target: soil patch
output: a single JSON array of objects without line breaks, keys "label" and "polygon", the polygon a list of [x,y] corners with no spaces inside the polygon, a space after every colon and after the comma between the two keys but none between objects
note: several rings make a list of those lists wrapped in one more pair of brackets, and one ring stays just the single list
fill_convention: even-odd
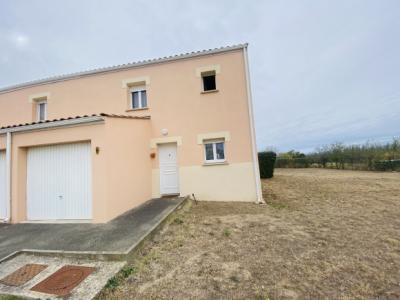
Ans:
[{"label": "soil patch", "polygon": [[107,291],[101,297],[109,299],[297,299],[400,299],[400,173],[385,173],[308,169],[278,169],[274,178],[263,182],[264,194],[268,204],[202,202],[181,214],[144,246],[140,253],[129,263],[136,271],[112,291]]}]

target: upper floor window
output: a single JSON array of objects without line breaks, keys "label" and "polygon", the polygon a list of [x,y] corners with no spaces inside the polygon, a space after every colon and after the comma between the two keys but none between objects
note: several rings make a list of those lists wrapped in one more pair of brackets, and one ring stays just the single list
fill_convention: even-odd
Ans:
[{"label": "upper floor window", "polygon": [[207,163],[220,162],[224,162],[225,160],[225,145],[224,140],[220,140],[216,141],[215,140],[213,141],[206,141],[204,142],[205,156],[205,162]]},{"label": "upper floor window", "polygon": [[215,71],[208,71],[210,72],[205,72],[201,73],[202,80],[203,84],[203,90],[204,92],[209,91],[216,91],[216,75]]},{"label": "upper floor window", "polygon": [[40,100],[42,101],[38,101],[37,100],[36,105],[37,121],[43,121],[47,119],[47,101],[45,100]]},{"label": "upper floor window", "polygon": [[44,121],[48,119],[48,102],[50,98],[50,93],[48,92],[44,92],[40,93],[34,94],[28,96],[29,102],[31,104],[32,110],[32,121],[35,122]]},{"label": "upper floor window", "polygon": [[136,109],[147,108],[147,98],[146,87],[144,86],[140,86],[142,87],[134,87],[130,89],[131,101],[131,109]]}]

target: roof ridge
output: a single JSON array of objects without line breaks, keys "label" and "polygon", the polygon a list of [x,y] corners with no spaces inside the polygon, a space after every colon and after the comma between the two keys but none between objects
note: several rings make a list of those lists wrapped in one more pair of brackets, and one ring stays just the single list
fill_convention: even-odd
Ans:
[{"label": "roof ridge", "polygon": [[95,74],[116,71],[121,70],[147,65],[158,63],[173,61],[187,58],[213,54],[241,49],[245,48],[249,45],[247,43],[233,45],[216,48],[213,48],[189,52],[167,56],[157,58],[141,60],[133,62],[105,67],[101,67],[92,69],[69,73],[51,76],[29,81],[0,88],[0,94],[13,91],[32,86],[45,84],[78,78],[80,77],[93,75]]}]

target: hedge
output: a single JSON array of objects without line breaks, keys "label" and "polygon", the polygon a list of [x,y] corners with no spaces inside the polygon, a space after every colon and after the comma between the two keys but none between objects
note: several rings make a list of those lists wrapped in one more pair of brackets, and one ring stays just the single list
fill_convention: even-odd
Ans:
[{"label": "hedge", "polygon": [[268,152],[262,152],[258,153],[259,166],[260,170],[260,177],[263,178],[272,178],[273,176],[276,158],[276,153],[271,151],[266,151]]},{"label": "hedge", "polygon": [[374,169],[378,171],[400,171],[400,160],[382,160],[380,161],[375,161],[374,164]]},{"label": "hedge", "polygon": [[310,162],[308,158],[280,158],[278,157],[276,161],[275,166],[277,168],[307,168],[310,166]]}]

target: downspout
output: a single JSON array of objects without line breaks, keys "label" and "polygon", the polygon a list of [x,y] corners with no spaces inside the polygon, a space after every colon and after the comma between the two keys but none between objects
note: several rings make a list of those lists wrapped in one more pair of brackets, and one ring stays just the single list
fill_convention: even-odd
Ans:
[{"label": "downspout", "polygon": [[256,188],[257,198],[257,203],[265,203],[263,198],[261,184],[258,157],[256,141],[255,132],[253,112],[252,97],[250,79],[249,65],[248,62],[247,43],[243,50],[244,61],[245,67],[246,85],[247,91],[248,109],[250,125],[250,130],[252,146],[253,168],[254,175]]},{"label": "downspout", "polygon": [[7,218],[3,221],[8,222],[10,222],[11,218],[11,156],[12,148],[11,150],[12,141],[12,137],[11,132],[8,131],[6,134],[6,212]]}]

